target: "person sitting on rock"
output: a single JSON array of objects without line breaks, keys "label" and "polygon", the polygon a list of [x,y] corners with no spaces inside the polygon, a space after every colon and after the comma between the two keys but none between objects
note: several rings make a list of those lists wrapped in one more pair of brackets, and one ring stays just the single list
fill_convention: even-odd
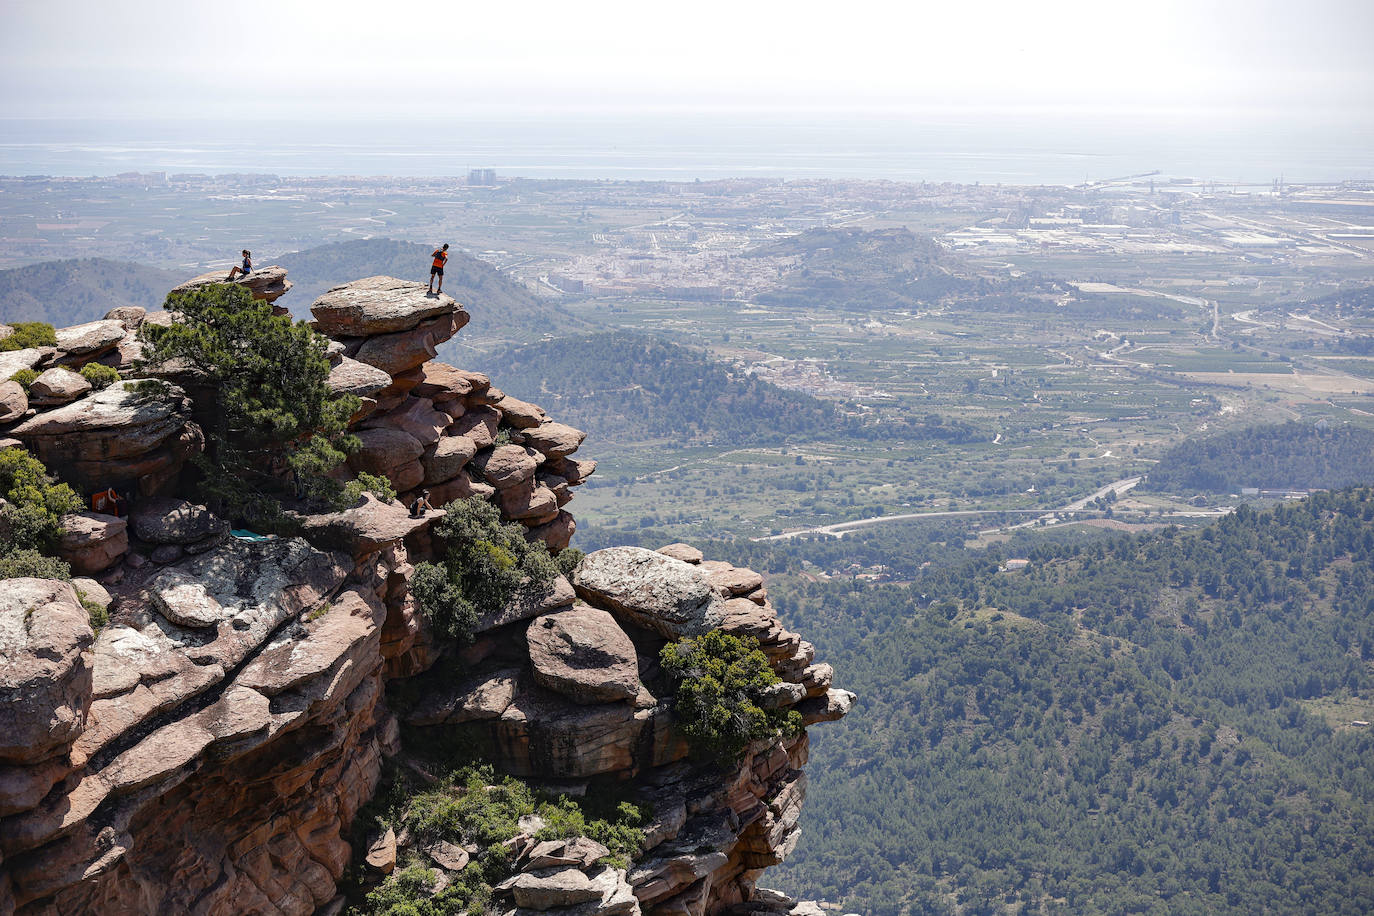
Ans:
[{"label": "person sitting on rock", "polygon": [[424,517],[426,513],[434,508],[429,501],[430,490],[426,489],[421,491],[420,495],[412,504],[410,508],[410,514],[412,518],[420,518]]},{"label": "person sitting on rock", "polygon": [[444,243],[441,248],[435,250],[432,254],[432,263],[429,284],[429,294],[436,294],[434,287],[435,277],[438,276],[438,288],[437,293],[442,293],[442,285],[445,265],[448,256],[447,251],[449,247],[449,243]]},{"label": "person sitting on rock", "polygon": [[245,277],[252,271],[251,252],[245,249],[241,251],[243,258],[242,265],[232,267],[228,276],[228,280],[232,281],[239,277]]}]

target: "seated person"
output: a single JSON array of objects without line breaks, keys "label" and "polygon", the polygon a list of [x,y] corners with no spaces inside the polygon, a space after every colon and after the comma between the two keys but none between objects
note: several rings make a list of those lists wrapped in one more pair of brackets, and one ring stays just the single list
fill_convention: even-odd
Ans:
[{"label": "seated person", "polygon": [[426,489],[421,491],[420,495],[412,504],[410,508],[410,514],[412,518],[421,518],[430,510],[434,508],[429,501],[430,491]]},{"label": "seated person", "polygon": [[232,281],[239,277],[246,277],[252,270],[251,252],[245,248],[241,253],[243,257],[242,266],[235,266],[231,268],[227,279]]}]

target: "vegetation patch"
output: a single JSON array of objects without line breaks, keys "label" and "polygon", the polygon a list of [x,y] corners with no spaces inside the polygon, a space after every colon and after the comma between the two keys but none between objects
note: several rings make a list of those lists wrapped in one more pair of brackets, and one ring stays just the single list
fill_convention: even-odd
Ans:
[{"label": "vegetation patch", "polygon": [[502,522],[497,507],[476,496],[446,504],[447,514],[433,529],[445,548],[440,562],[418,564],[410,588],[437,631],[460,641],[470,641],[480,617],[495,614],[514,599],[541,595],[560,571],[543,541],[527,541],[523,525]]},{"label": "vegetation patch", "polygon": [[676,685],[676,718],[697,758],[738,761],[751,741],[798,734],[801,728],[801,715],[794,710],[764,708],[762,701],[769,687],[780,682],[754,638],[732,636],[716,629],[702,636],[666,645],[660,653],[661,665]]},{"label": "vegetation patch", "polygon": [[[360,902],[349,911],[360,916],[438,916],[466,912],[485,913],[495,884],[510,874],[509,851],[503,844],[520,833],[519,820],[526,815],[537,815],[546,825],[534,836],[537,841],[587,836],[605,845],[611,854],[603,861],[624,868],[639,849],[648,812],[642,807],[611,795],[578,799],[540,794],[516,778],[497,775],[490,765],[468,765],[433,784],[423,785],[411,770],[389,769],[384,788],[356,819],[354,848],[364,848],[364,838],[390,830],[408,833],[413,841],[397,864],[397,871],[376,887],[366,891],[362,874],[354,871],[351,895]],[[448,885],[436,891],[438,874],[422,850],[439,840],[475,851],[463,871],[448,874]]]},{"label": "vegetation patch", "polygon": [[12,335],[0,341],[0,352],[47,346],[55,346],[56,342],[55,329],[53,325],[43,322],[18,322],[9,326],[15,331]]},{"label": "vegetation patch", "polygon": [[92,385],[95,390],[102,390],[120,379],[119,372],[112,367],[95,362],[84,365],[80,370],[80,374]]},{"label": "vegetation patch", "polygon": [[67,484],[58,482],[49,474],[43,464],[22,448],[0,448],[0,498],[6,502],[0,509],[0,556],[23,550],[51,553],[61,535],[60,519],[65,515],[81,511],[82,503],[79,497]]}]

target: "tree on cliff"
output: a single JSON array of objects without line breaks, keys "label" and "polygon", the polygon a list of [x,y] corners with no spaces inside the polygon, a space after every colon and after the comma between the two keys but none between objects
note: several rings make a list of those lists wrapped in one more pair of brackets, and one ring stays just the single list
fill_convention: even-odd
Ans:
[{"label": "tree on cliff", "polygon": [[166,308],[178,319],[168,327],[144,324],[146,347],[142,371],[183,380],[194,395],[204,391],[214,402],[200,405],[208,440],[206,452],[198,457],[204,495],[228,513],[259,520],[271,519],[279,509],[278,498],[292,491],[307,498],[333,500],[340,487],[325,474],[339,465],[358,442],[347,431],[348,420],[361,404],[355,396],[334,394],[328,384],[327,340],[306,325],[273,313],[270,304],[252,299],[246,288],[228,285],[212,285],[167,297]]}]

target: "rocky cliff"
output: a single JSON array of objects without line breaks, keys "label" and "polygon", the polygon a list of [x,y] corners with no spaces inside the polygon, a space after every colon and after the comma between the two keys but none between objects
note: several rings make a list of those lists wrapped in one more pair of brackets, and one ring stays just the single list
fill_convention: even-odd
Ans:
[{"label": "rocky cliff", "polygon": [[[339,886],[350,866],[388,872],[408,838],[378,837],[365,850],[350,842],[352,821],[376,790],[385,760],[404,760],[408,741],[438,737],[484,747],[498,769],[573,797],[609,780],[636,794],[653,812],[628,868],[605,864],[606,849],[586,839],[539,842],[524,834],[510,839],[512,875],[497,888],[502,910],[567,914],[789,912],[791,901],[756,884],[794,846],[805,787],[806,734],[755,741],[738,761],[703,762],[689,755],[657,659],[664,643],[716,629],[756,638],[777,676],[766,703],[796,709],[806,725],[841,717],[853,702],[807,643],[779,623],[759,576],[680,546],[599,550],[537,598],[521,598],[479,621],[475,641],[465,646],[434,636],[409,589],[415,563],[434,556],[432,529],[443,511],[413,519],[403,506],[423,487],[436,505],[476,494],[557,553],[568,546],[576,525],[565,506],[596,464],[575,457],[584,435],[494,387],[486,376],[433,362],[436,347],[468,323],[463,307],[414,283],[375,276],[334,288],[314,303],[315,328],[332,339],[330,386],[363,400],[351,424],[363,443],[337,475],[369,473],[388,477],[402,501],[366,497],[346,511],[296,517],[296,535],[244,541],[194,499],[181,469],[204,443],[191,396],[150,398],[128,379],[96,392],[75,369],[95,360],[128,373],[140,351],[139,325],[173,318],[124,308],[99,322],[59,331],[57,346],[0,353],[0,379],[24,368],[42,373],[29,386],[0,382],[0,445],[28,449],[65,480],[87,493],[113,484],[135,496],[128,518],[87,512],[66,519],[61,552],[81,577],[72,582],[26,578],[0,581],[0,913],[338,913],[346,906]],[[467,852],[443,843],[424,851],[440,877],[462,870]],[[94,634],[83,601],[108,607],[110,623]],[[290,288],[282,271],[253,294],[273,300]]]}]

